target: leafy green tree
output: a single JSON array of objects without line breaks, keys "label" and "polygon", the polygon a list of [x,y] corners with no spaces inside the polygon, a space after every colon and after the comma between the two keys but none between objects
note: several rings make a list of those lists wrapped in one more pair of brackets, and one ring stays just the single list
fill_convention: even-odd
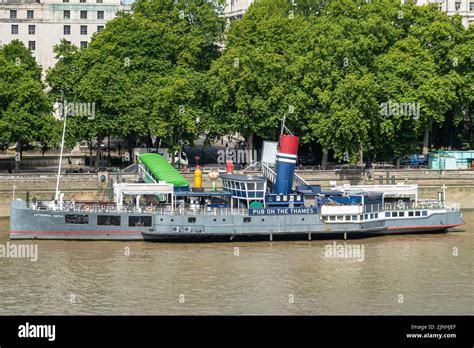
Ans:
[{"label": "leafy green tree", "polygon": [[[46,93],[44,85],[41,80],[41,71],[31,54],[20,41],[16,40],[0,49],[0,141],[9,144],[15,144],[21,160],[23,148],[37,141],[43,149],[54,146],[59,139],[59,124],[53,116],[52,101]],[[20,162],[15,161],[15,170],[19,169]]]}]

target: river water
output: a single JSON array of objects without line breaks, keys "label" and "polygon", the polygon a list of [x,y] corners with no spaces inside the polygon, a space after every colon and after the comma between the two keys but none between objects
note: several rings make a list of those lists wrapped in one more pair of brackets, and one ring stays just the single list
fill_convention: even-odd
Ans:
[{"label": "river water", "polygon": [[[10,244],[31,244],[38,247],[38,260],[0,257],[0,315],[137,314],[157,315],[260,314],[328,315],[339,314],[474,314],[474,211],[464,212],[466,223],[465,229],[447,234],[390,236],[346,241],[328,241],[159,244],[140,242],[14,241]],[[327,252],[344,246],[357,247],[361,253],[352,257],[335,257]],[[0,245],[7,246],[9,221],[3,217],[0,221]]]}]

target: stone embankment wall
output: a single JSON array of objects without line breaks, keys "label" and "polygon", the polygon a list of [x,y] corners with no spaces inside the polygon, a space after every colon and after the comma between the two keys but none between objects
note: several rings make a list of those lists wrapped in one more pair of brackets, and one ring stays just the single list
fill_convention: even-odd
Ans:
[{"label": "stone embankment wall", "polygon": [[[462,208],[474,209],[474,171],[468,170],[453,171],[413,170],[376,170],[372,172],[356,170],[332,170],[328,171],[312,170],[300,170],[296,172],[310,184],[318,184],[326,188],[331,187],[334,183],[338,185],[349,184],[355,185],[360,184],[400,183],[419,184],[419,198],[436,198],[438,192],[442,190],[442,186],[446,184],[446,200],[450,202],[459,202]],[[56,184],[56,175],[50,174],[43,174],[26,173],[22,174],[0,174],[0,216],[9,216],[9,204],[15,190],[15,196],[25,199],[27,190],[31,199],[34,197],[38,199],[51,199],[54,195]],[[111,183],[116,181],[127,182],[136,181],[137,177],[133,174],[122,175],[118,178],[113,173],[99,172],[101,173],[66,174],[61,177],[60,190],[65,194],[65,199],[84,200],[110,200],[112,192],[110,188]],[[212,182],[205,173],[202,184],[206,188],[212,188]],[[193,179],[193,174],[185,174],[192,187]],[[220,180],[216,180],[216,188],[221,188]],[[260,175],[259,171],[247,174]],[[106,180],[102,183],[101,176],[104,176]]]}]

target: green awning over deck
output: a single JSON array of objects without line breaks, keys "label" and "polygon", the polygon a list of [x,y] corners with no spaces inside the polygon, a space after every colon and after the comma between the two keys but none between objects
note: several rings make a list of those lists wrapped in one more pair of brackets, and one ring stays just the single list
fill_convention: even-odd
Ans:
[{"label": "green awning over deck", "polygon": [[150,171],[153,176],[160,181],[163,181],[169,184],[180,187],[185,186],[189,186],[188,182],[167,160],[161,155],[153,153],[147,153],[139,156],[139,161],[143,164],[146,169]]}]

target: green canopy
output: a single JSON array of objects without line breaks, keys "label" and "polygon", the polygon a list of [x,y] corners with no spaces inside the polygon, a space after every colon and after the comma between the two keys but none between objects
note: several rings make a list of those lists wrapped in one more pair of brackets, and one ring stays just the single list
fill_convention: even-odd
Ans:
[{"label": "green canopy", "polygon": [[139,161],[143,164],[145,168],[149,170],[153,176],[160,181],[163,181],[169,184],[180,187],[185,186],[189,186],[188,182],[167,160],[161,155],[153,153],[147,153],[139,156]]}]

